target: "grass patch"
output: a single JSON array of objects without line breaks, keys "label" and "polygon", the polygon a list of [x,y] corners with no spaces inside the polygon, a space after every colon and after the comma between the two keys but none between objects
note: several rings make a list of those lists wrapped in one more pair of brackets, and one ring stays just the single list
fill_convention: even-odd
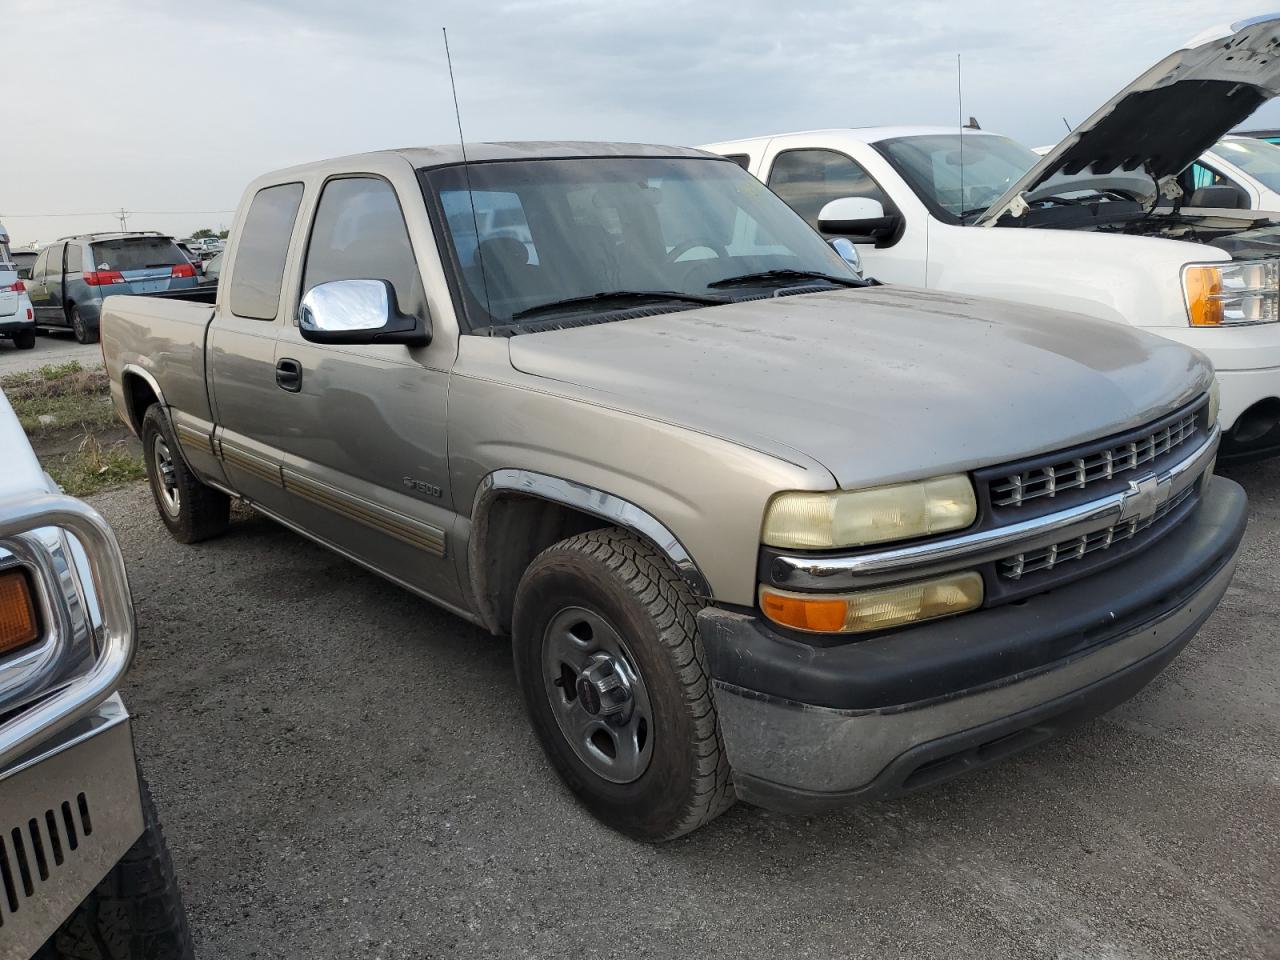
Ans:
[{"label": "grass patch", "polygon": [[76,427],[87,434],[113,424],[115,417],[109,394],[109,381],[105,370],[100,367],[86,369],[77,361],[48,365],[31,372],[7,375],[0,380],[0,385],[14,409],[23,428],[32,439]]},{"label": "grass patch", "polygon": [[142,458],[128,448],[126,441],[119,441],[103,446],[93,434],[86,434],[75,449],[59,457],[50,459],[44,464],[49,474],[68,495],[82,497],[145,477],[145,466]]},{"label": "grass patch", "polygon": [[83,497],[145,477],[144,463],[127,428],[117,420],[110,400],[108,376],[103,368],[86,369],[77,361],[47,365],[33,371],[0,377],[0,385],[18,417],[46,471],[68,494]]}]

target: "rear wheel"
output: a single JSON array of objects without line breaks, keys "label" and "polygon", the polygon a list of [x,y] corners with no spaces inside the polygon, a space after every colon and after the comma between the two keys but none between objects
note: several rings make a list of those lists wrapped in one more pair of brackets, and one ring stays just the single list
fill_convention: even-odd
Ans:
[{"label": "rear wheel", "polygon": [[82,344],[90,344],[98,341],[99,335],[97,328],[90,328],[84,319],[78,306],[72,305],[70,317],[75,340]]},{"label": "rear wheel", "polygon": [[33,329],[16,332],[13,337],[13,341],[17,349],[32,349],[35,345],[35,331]]},{"label": "rear wheel", "polygon": [[147,409],[143,419],[142,438],[147,475],[160,517],[175,539],[183,543],[192,543],[224,533],[229,524],[230,501],[227,495],[200,482],[190,470],[180,452],[168,418],[159,404],[154,404]]},{"label": "rear wheel", "polygon": [[517,590],[513,629],[516,675],[534,728],[551,763],[572,792],[603,822],[639,840],[664,841],[689,833],[718,816],[733,803],[734,796],[705,661],[694,620],[698,604],[680,577],[652,546],[620,529],[603,529],[575,536],[548,548],[532,561]]},{"label": "rear wheel", "polygon": [[71,916],[59,928],[33,960],[191,960],[193,953],[191,936],[174,870],[147,783],[139,777],[144,821],[144,833]]}]

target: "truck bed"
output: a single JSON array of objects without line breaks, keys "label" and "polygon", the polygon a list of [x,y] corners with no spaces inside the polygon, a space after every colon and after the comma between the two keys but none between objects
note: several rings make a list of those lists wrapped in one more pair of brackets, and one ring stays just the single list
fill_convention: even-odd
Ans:
[{"label": "truck bed", "polygon": [[[129,405],[129,372],[147,374],[167,404],[206,421],[213,421],[206,384],[205,343],[208,327],[214,313],[213,300],[217,288],[197,288],[168,292],[166,296],[111,296],[104,301],[101,328],[101,338],[104,362],[112,383],[112,397],[118,411],[125,420],[135,426],[141,410],[135,416]],[[198,300],[197,293],[207,298]]]}]

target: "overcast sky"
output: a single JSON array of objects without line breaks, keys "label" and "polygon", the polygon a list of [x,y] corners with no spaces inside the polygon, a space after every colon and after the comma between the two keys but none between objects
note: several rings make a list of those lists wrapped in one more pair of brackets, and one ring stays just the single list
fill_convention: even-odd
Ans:
[{"label": "overcast sky", "polygon": [[[275,167],[352,152],[457,140],[440,29],[448,26],[467,140],[604,139],[688,144],[823,126],[956,122],[956,53],[962,54],[964,110],[989,128],[1035,145],[1059,140],[1065,118],[1077,123],[1147,67],[1207,27],[1263,12],[1258,0],[1115,0],[987,2],[777,2],[773,0],[526,0],[459,2],[405,0],[0,0],[0,64],[9,97],[0,158],[0,216],[18,244],[118,224],[106,211],[126,208],[129,229],[158,229],[183,235],[201,226],[227,225],[245,182]],[[1257,117],[1280,126],[1280,105],[1272,102]]]}]

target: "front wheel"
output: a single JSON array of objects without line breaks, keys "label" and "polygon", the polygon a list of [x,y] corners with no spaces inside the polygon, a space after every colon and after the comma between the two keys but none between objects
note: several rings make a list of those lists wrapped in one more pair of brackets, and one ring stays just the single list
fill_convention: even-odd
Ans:
[{"label": "front wheel", "polygon": [[97,328],[90,328],[84,319],[78,306],[73,305],[71,309],[71,322],[74,336],[77,342],[84,344],[89,344],[97,342],[99,338],[99,332]]},{"label": "front wheel", "polygon": [[533,727],[551,763],[571,791],[602,821],[626,834],[645,841],[672,840],[709,822],[733,804],[734,796],[705,659],[696,629],[697,602],[682,579],[651,545],[619,529],[603,529],[575,536],[552,546],[533,560],[518,586],[514,614],[514,655],[517,678]]},{"label": "front wheel", "polygon": [[190,960],[194,956],[190,931],[173,866],[147,784],[139,775],[145,831],[94,890],[39,951],[33,960]]},{"label": "front wheel", "polygon": [[224,533],[229,524],[230,501],[227,495],[204,484],[190,471],[178,447],[168,418],[159,404],[152,404],[145,413],[142,426],[142,439],[147,476],[160,517],[174,538],[183,543],[193,543]]}]

